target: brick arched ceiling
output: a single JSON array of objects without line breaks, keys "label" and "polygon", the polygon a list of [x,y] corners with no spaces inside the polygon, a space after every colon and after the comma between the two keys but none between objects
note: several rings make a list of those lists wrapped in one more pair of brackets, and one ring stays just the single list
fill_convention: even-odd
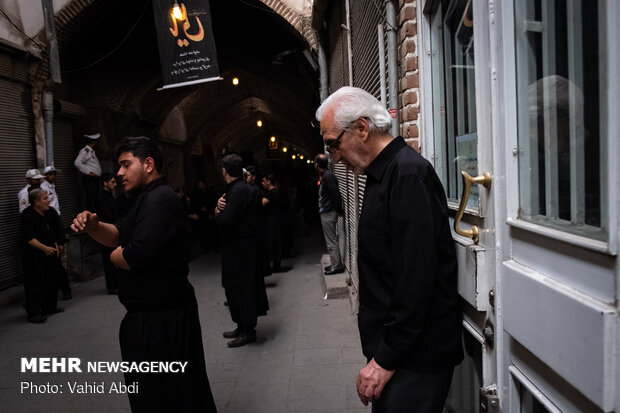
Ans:
[{"label": "brick arched ceiling", "polygon": [[[309,123],[318,104],[318,73],[302,53],[313,45],[313,35],[307,17],[296,15],[280,1],[238,0],[211,0],[211,13],[221,75],[224,80],[180,88],[156,91],[162,84],[151,1],[75,0],[75,18],[62,20],[58,31],[63,71],[63,86],[59,88],[59,95],[89,108],[96,107],[148,121],[156,131],[175,105],[183,112],[188,131],[188,146],[197,138],[211,140],[208,145],[215,149],[230,141],[239,150],[256,148],[256,133],[255,118],[258,113],[264,114],[265,122],[300,147],[312,151],[320,147],[320,142]],[[234,76],[240,77],[240,85],[234,88],[229,80]],[[117,47],[113,53],[91,67],[86,67]],[[265,4],[276,9],[268,9]]]}]

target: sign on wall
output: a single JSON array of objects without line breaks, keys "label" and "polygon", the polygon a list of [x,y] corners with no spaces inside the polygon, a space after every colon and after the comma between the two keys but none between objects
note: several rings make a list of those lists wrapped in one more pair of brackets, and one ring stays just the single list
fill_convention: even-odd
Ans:
[{"label": "sign on wall", "polygon": [[217,54],[212,30],[209,0],[186,0],[174,4],[169,0],[153,0],[153,6],[160,56],[162,77],[164,85],[164,89],[206,82],[220,79],[217,58]]}]

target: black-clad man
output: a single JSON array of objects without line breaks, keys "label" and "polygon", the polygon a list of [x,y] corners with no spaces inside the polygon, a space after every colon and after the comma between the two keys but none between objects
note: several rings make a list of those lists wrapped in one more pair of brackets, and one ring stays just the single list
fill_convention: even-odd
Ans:
[{"label": "black-clad man", "polygon": [[392,119],[384,106],[371,95],[360,88],[343,87],[326,99],[317,111],[324,142],[334,162],[342,162],[355,173],[367,175],[363,205],[359,220],[358,239],[359,299],[358,322],[363,352],[369,362],[360,372],[357,382],[358,395],[364,404],[373,403],[373,412],[396,412],[441,413],[448,393],[454,368],[463,358],[461,339],[462,312],[457,287],[457,265],[455,249],[448,221],[448,208],[443,187],[432,166],[400,137],[394,138],[390,133]]},{"label": "black-clad man", "polygon": [[101,244],[115,248],[110,257],[111,262],[121,270],[118,282],[118,295],[127,312],[121,324],[119,336],[123,360],[131,362],[152,361],[174,361],[189,362],[184,373],[125,373],[125,380],[129,383],[138,382],[140,393],[128,395],[133,412],[175,411],[184,412],[216,412],[215,406],[207,377],[198,311],[194,290],[188,280],[187,220],[180,200],[161,176],[163,157],[161,150],[153,141],[145,137],[126,137],[117,145],[115,153],[119,166],[118,176],[124,189],[135,193],[135,199],[128,214],[115,224],[100,222],[96,214],[85,210],[75,218],[72,227],[76,232],[84,230]]},{"label": "black-clad man", "polygon": [[230,338],[229,347],[240,347],[256,340],[257,317],[265,314],[268,308],[263,276],[259,269],[260,261],[257,256],[257,234],[258,192],[253,190],[242,178],[242,159],[239,155],[231,154],[224,157],[222,161],[222,174],[227,185],[225,194],[219,199],[215,212],[215,220],[220,229],[222,242],[222,281],[232,319],[238,325],[235,330],[223,333],[224,338]]}]

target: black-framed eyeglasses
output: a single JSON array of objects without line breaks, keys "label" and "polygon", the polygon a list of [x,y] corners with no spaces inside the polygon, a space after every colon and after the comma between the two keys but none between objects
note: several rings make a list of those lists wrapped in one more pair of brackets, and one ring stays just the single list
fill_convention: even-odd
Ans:
[{"label": "black-framed eyeglasses", "polygon": [[335,140],[325,144],[327,151],[331,153],[335,152],[338,148],[339,146],[340,140],[348,128],[346,128],[342,130],[342,131]]}]

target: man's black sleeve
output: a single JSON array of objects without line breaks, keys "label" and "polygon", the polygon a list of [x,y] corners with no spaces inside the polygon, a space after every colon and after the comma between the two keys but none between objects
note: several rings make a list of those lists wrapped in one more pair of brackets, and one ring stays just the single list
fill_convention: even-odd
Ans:
[{"label": "man's black sleeve", "polygon": [[21,240],[23,244],[27,244],[31,240],[36,237],[34,221],[30,216],[30,214],[22,213],[20,217],[21,221]]},{"label": "man's black sleeve", "polygon": [[432,196],[418,176],[413,174],[400,177],[391,189],[389,210],[392,230],[391,246],[392,244],[391,259],[393,263],[395,284],[394,294],[388,307],[388,312],[384,318],[387,322],[382,326],[382,338],[375,354],[375,361],[386,370],[395,370],[415,346],[425,325],[435,283],[437,259],[433,214]]},{"label": "man's black sleeve", "polygon": [[[226,195],[226,207],[215,216],[215,220],[218,225],[224,227],[233,225],[238,222],[245,210],[249,201],[249,191],[243,192],[238,188],[231,188]],[[241,185],[239,183],[235,186]]]}]

